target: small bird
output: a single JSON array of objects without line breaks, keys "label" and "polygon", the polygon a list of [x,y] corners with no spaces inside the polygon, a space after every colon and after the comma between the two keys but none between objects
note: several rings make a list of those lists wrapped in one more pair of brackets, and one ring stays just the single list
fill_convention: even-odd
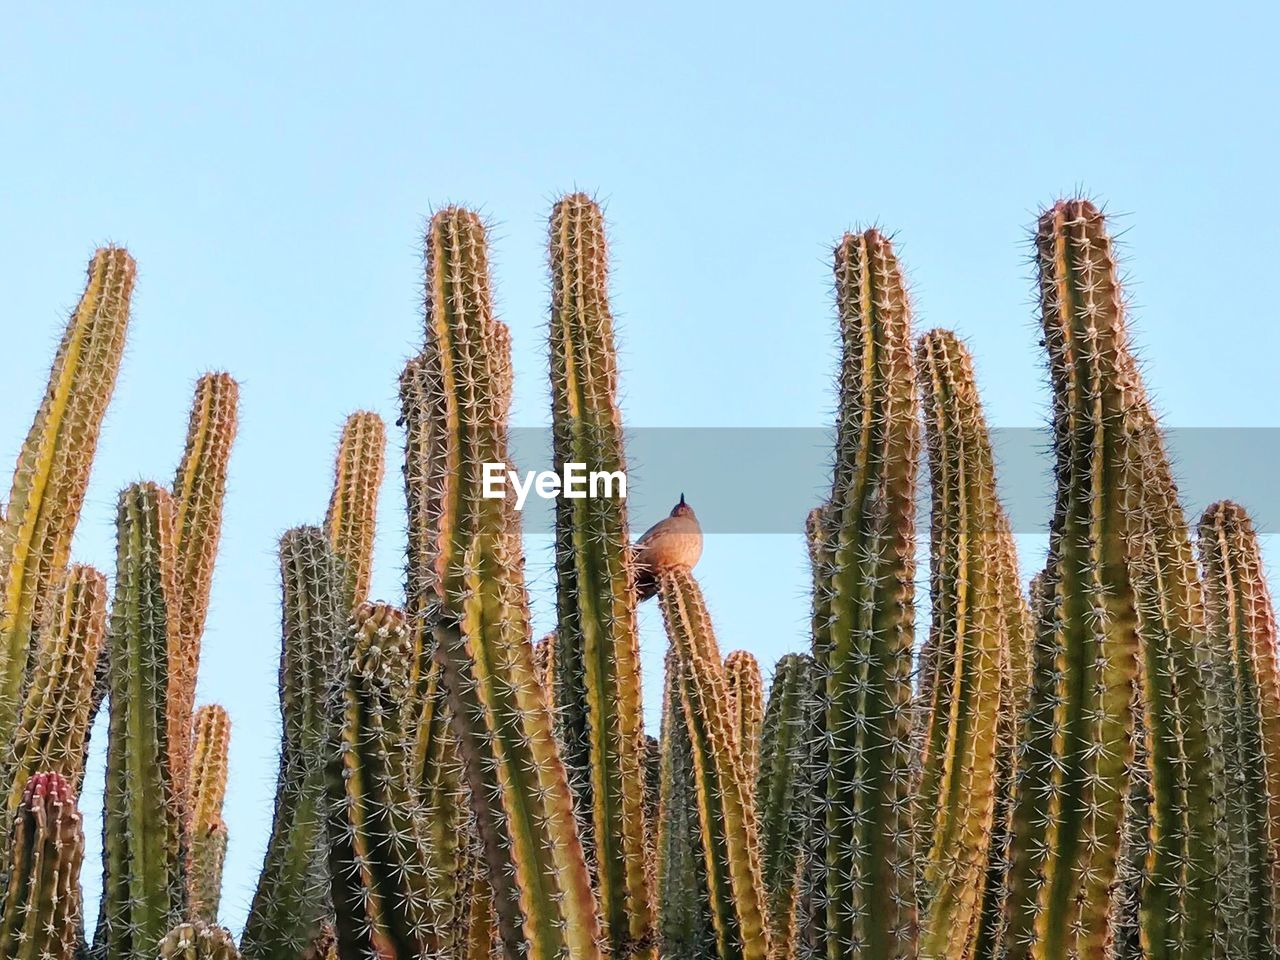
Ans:
[{"label": "small bird", "polygon": [[657,594],[659,574],[665,570],[678,567],[693,569],[701,556],[703,541],[702,532],[695,514],[682,493],[679,501],[668,516],[653,526],[640,537],[633,549],[633,557],[636,567],[636,586],[638,598],[641,602]]}]

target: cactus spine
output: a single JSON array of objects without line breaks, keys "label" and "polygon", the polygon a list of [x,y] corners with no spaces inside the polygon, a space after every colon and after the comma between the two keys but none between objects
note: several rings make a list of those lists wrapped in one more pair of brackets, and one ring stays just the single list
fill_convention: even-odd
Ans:
[{"label": "cactus spine", "polygon": [[150,954],[185,909],[182,791],[172,778],[168,733],[169,657],[177,640],[173,502],[168,492],[154,483],[132,484],[120,495],[117,524],[117,574],[110,626],[110,704],[103,837],[103,895],[95,947],[106,960],[122,960]]},{"label": "cactus spine", "polygon": [[331,705],[343,647],[346,616],[341,568],[324,534],[316,527],[297,527],[280,538],[279,554],[282,588],[282,647],[279,677],[279,698],[282,717],[282,738],[274,817],[262,870],[240,946],[249,960],[296,956],[317,938],[329,913],[329,879],[325,841],[325,768],[331,752]]},{"label": "cactus spine", "polygon": [[875,230],[846,235],[835,249],[835,292],[843,344],[834,479],[830,503],[823,509],[815,553],[819,559],[815,603],[815,655],[822,678],[820,693],[824,748],[819,792],[820,848],[815,857],[818,952],[832,957],[856,955],[867,960],[892,960],[914,956],[916,933],[913,863],[911,695],[914,570],[914,495],[919,442],[909,307],[898,263],[888,240]]},{"label": "cactus spine", "polygon": [[0,514],[0,744],[12,743],[31,649],[65,569],[73,534],[85,494],[102,419],[114,388],[123,350],[136,265],[125,249],[109,247],[98,250],[89,264],[86,289],[70,319],[54,360],[46,393],[18,459],[5,513]]},{"label": "cactus spine", "polygon": [[85,848],[81,819],[70,784],[59,773],[35,773],[25,785],[9,844],[8,883],[0,898],[0,955],[11,960],[72,960],[76,956],[81,918],[79,874]]},{"label": "cactus spine", "polygon": [[812,658],[803,654],[789,654],[780,659],[775,670],[761,732],[761,752],[756,794],[756,803],[760,821],[762,875],[768,899],[768,918],[776,960],[794,960],[797,954],[803,874],[806,864],[808,830],[812,800],[813,765],[811,759],[816,670]]},{"label": "cactus spine", "polygon": [[752,794],[742,751],[729,709],[727,681],[711,622],[699,588],[688,569],[675,567],[659,575],[659,599],[671,647],[676,689],[690,743],[706,879],[718,955],[723,960],[764,960],[769,954],[769,935],[760,859],[759,837]]},{"label": "cactus spine", "polygon": [[223,867],[228,839],[227,826],[222,816],[228,776],[228,760],[231,726],[229,716],[222,706],[211,704],[200,708],[195,714],[193,758],[188,788],[189,844],[188,884],[189,888],[189,909],[192,916],[206,923],[216,923],[221,894]]},{"label": "cactus spine", "polygon": [[732,725],[740,745],[749,788],[753,796],[760,763],[760,742],[764,713],[764,701],[763,682],[759,665],[755,657],[745,650],[734,650],[725,658],[724,667]]},{"label": "cactus spine", "polygon": [[1209,506],[1199,524],[1199,554],[1203,577],[1215,699],[1213,735],[1217,754],[1215,795],[1218,804],[1217,829],[1218,864],[1222,885],[1218,904],[1228,956],[1274,958],[1280,948],[1277,911],[1280,882],[1280,671],[1277,665],[1275,612],[1264,574],[1258,540],[1248,513],[1237,504],[1226,501]]},{"label": "cactus spine", "polygon": [[159,960],[241,960],[230,933],[224,929],[201,922],[181,924],[173,928],[160,943],[158,949]]},{"label": "cactus spine", "polygon": [[[646,865],[642,711],[635,587],[625,498],[593,497],[556,500],[556,566],[558,581],[558,621],[555,674],[557,729],[584,831],[584,844],[593,860],[601,915],[612,956],[653,958],[655,945],[653,893]],[[568,463],[584,464],[586,471],[626,472],[622,427],[617,400],[617,364],[608,294],[607,248],[603,212],[584,194],[572,194],[557,201],[551,214],[549,252],[552,291],[550,337],[554,464],[559,471]]]},{"label": "cactus spine", "polygon": [[66,779],[73,793],[79,789],[89,728],[89,715],[94,675],[106,632],[107,584],[104,576],[89,566],[72,565],[60,590],[52,612],[40,633],[33,668],[12,753],[12,762],[2,772],[10,791],[5,811],[6,816],[16,810],[23,797],[28,779],[37,771],[57,773]]},{"label": "cactus spine", "polygon": [[336,554],[343,563],[346,592],[353,607],[365,601],[369,592],[376,524],[377,503],[385,468],[385,425],[376,413],[360,411],[351,415],[344,425],[336,457],[333,490],[325,520],[325,528]]},{"label": "cactus spine", "polygon": [[601,934],[589,876],[573,818],[571,792],[552,732],[551,715],[534,671],[521,548],[514,511],[507,501],[481,498],[483,463],[507,463],[506,404],[510,377],[492,311],[484,230],[477,215],[452,206],[433,216],[427,238],[426,346],[424,358],[429,383],[439,385],[441,393],[427,402],[440,413],[445,445],[461,470],[442,499],[442,547],[437,556],[439,608],[433,620],[435,654],[442,664],[454,729],[466,767],[473,807],[481,833],[505,949],[515,954],[522,938],[531,960],[548,960],[564,952],[584,960],[599,957]]}]

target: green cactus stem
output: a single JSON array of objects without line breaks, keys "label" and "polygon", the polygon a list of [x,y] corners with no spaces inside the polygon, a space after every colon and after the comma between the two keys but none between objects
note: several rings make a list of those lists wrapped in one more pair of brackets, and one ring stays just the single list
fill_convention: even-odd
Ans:
[{"label": "green cactus stem", "polygon": [[917,796],[919,827],[927,845],[923,867],[924,896],[920,956],[945,960],[969,960],[975,955],[996,812],[997,761],[1010,686],[1009,608],[1019,593],[1015,564],[1001,554],[1010,544],[996,489],[993,455],[968,352],[952,332],[934,329],[921,337],[917,352],[917,372],[922,398],[931,490],[930,582],[932,619],[925,668],[931,675],[920,683],[928,695]]},{"label": "green cactus stem", "polygon": [[760,763],[760,742],[764,713],[764,699],[763,682],[759,665],[754,656],[745,650],[735,650],[726,656],[724,666],[732,724],[741,750],[749,787],[753,796]]},{"label": "green cactus stem", "polygon": [[768,925],[771,932],[774,960],[793,960],[797,955],[803,875],[806,864],[808,828],[811,821],[813,765],[811,761],[816,674],[813,658],[803,654],[788,654],[779,660],[774,673],[761,733],[761,753],[755,800],[760,821],[762,875],[768,899]]},{"label": "green cactus stem", "polygon": [[110,698],[103,836],[103,890],[95,948],[106,960],[124,960],[151,955],[168,930],[180,919],[186,904],[183,838],[185,796],[172,779],[168,736],[169,656],[177,637],[173,499],[155,483],[139,483],[126,488],[120,495],[117,524],[117,574],[110,623]]},{"label": "green cactus stem", "polygon": [[227,826],[222,816],[228,776],[228,761],[231,727],[230,718],[222,706],[211,704],[202,707],[195,713],[193,754],[188,791],[188,830],[189,856],[188,869],[189,911],[192,916],[206,923],[216,923],[221,896],[223,867],[228,839]]},{"label": "green cactus stem", "polygon": [[67,564],[71,542],[86,490],[102,421],[115,384],[125,340],[135,269],[134,261],[123,248],[108,247],[98,250],[89,264],[86,289],[70,319],[54,359],[47,390],[18,459],[5,513],[0,518],[0,743],[12,743],[33,641],[47,614]]},{"label": "green cactus stem", "polygon": [[483,497],[483,463],[508,463],[505,399],[509,375],[492,311],[484,229],[477,215],[453,206],[433,216],[427,238],[425,381],[439,391],[425,405],[437,413],[442,445],[459,469],[450,487],[437,495],[440,513],[421,536],[435,538],[435,552],[426,556],[437,574],[430,588],[441,599],[431,619],[433,652],[442,667],[453,729],[465,764],[475,818],[481,833],[501,937],[509,954],[524,950],[532,960],[547,960],[565,954],[584,960],[600,957],[601,932],[589,875],[573,817],[572,796],[553,733],[551,714],[535,673],[518,525],[512,503]]},{"label": "green cactus stem", "polygon": [[1275,613],[1264,572],[1257,535],[1246,510],[1230,500],[1210,505],[1199,522],[1199,556],[1203,576],[1214,695],[1213,740],[1220,760],[1216,765],[1218,870],[1222,885],[1218,905],[1228,956],[1275,957],[1278,949],[1280,890],[1280,668],[1277,664]]},{"label": "green cactus stem", "polygon": [[814,860],[815,937],[819,953],[832,957],[857,956],[866,960],[896,960],[915,956],[917,914],[913,886],[914,836],[911,795],[915,479],[919,444],[909,308],[901,271],[889,241],[875,230],[846,235],[835,249],[835,294],[843,344],[832,498],[820,515],[821,531],[812,539],[818,560],[815,593],[815,657],[821,677],[822,750],[817,817],[821,821]]},{"label": "green cactus stem", "polygon": [[105,576],[91,567],[72,564],[59,591],[52,613],[41,631],[10,763],[0,773],[10,788],[5,813],[10,816],[21,802],[29,777],[38,771],[57,773],[67,780],[73,793],[79,789],[89,731],[89,716],[93,679],[106,632],[107,585]]},{"label": "green cactus stem", "polygon": [[158,960],[241,960],[241,956],[230,933],[222,928],[198,921],[193,923],[183,923],[173,928],[160,943],[158,949]]},{"label": "green cactus stem", "polygon": [[169,738],[175,784],[187,784],[192,747],[191,739],[201,640],[205,623],[220,532],[228,466],[238,421],[238,384],[226,373],[209,373],[197,380],[183,455],[178,466],[173,487],[177,597],[176,605],[177,641],[172,650],[170,664]]},{"label": "green cactus stem", "polygon": [[[583,842],[593,863],[600,910],[611,954],[616,957],[655,957],[653,892],[646,866],[642,713],[636,595],[625,497],[557,498],[556,503],[557,634],[555,680],[557,730],[583,830]],[[618,375],[612,318],[608,300],[608,261],[603,212],[585,194],[571,194],[556,202],[550,220],[549,258],[551,278],[550,342],[554,464],[557,471],[570,463],[583,464],[588,472],[626,472],[621,417],[617,402]]]},{"label": "green cactus stem", "polygon": [[335,461],[334,485],[325,521],[325,528],[336,554],[343,563],[346,589],[353,608],[367,599],[371,578],[378,498],[385,470],[386,431],[383,421],[375,412],[358,411],[348,418],[343,428]]},{"label": "green cactus stem", "polygon": [[712,626],[700,589],[688,569],[672,568],[659,575],[659,600],[671,647],[675,684],[690,742],[701,839],[718,957],[722,960],[762,960],[769,956],[769,932],[766,923],[766,901],[761,869],[759,836],[750,782],[730,712],[728,686]]},{"label": "green cactus stem", "polygon": [[282,588],[282,647],[279,676],[279,698],[282,720],[282,737],[273,824],[264,862],[240,944],[248,960],[297,956],[315,940],[331,911],[325,830],[325,771],[331,748],[331,711],[334,689],[338,682],[347,620],[341,567],[324,533],[316,527],[297,527],[284,534],[278,546]]},{"label": "green cactus stem", "polygon": [[25,786],[8,845],[7,883],[0,895],[0,955],[10,960],[73,960],[77,955],[81,918],[80,869],[84,852],[84,838],[81,820],[70,784],[61,774],[40,772],[32,775]]}]

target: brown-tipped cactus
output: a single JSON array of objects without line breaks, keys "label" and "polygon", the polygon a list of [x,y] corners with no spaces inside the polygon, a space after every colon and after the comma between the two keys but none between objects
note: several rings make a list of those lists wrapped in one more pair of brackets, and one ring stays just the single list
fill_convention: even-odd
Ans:
[{"label": "brown-tipped cactus", "polygon": [[70,319],[54,360],[47,390],[18,459],[5,512],[0,517],[0,744],[12,742],[33,643],[63,576],[75,527],[84,498],[102,421],[115,384],[125,340],[136,265],[125,249],[109,247],[98,250],[89,264],[86,289]]},{"label": "brown-tipped cactus", "polygon": [[[343,889],[335,889],[336,926],[340,946],[380,960],[406,960],[443,955],[457,936],[452,892],[438,889],[426,840],[424,810],[413,789],[410,770],[411,736],[403,724],[412,652],[404,613],[385,604],[365,604],[356,610],[351,629],[340,720],[340,765],[330,774],[330,872]],[[358,877],[362,889],[358,904],[346,895],[349,876]]]},{"label": "brown-tipped cactus", "polygon": [[221,527],[222,512],[230,455],[238,424],[238,383],[226,373],[209,373],[197,380],[183,454],[177,470],[173,488],[174,514],[174,542],[177,594],[175,618],[177,637],[172,646],[170,669],[171,696],[169,701],[171,760],[176,785],[187,783],[190,762],[193,715],[202,634],[204,630]]},{"label": "brown-tipped cactus", "polygon": [[768,899],[768,921],[775,960],[792,960],[797,956],[800,934],[802,879],[806,864],[811,816],[814,765],[810,754],[816,747],[813,728],[816,672],[813,658],[803,654],[788,654],[779,660],[774,673],[762,728],[759,774],[756,787],[756,804],[760,823],[762,875]]},{"label": "brown-tipped cactus", "polygon": [[585,960],[600,956],[601,932],[589,875],[573,816],[571,791],[552,731],[552,718],[535,672],[518,524],[511,502],[483,497],[485,464],[508,462],[506,415],[507,374],[492,309],[484,228],[476,214],[452,206],[434,215],[426,239],[426,342],[421,369],[428,393],[423,406],[436,416],[439,441],[455,471],[446,489],[436,494],[437,515],[411,537],[433,541],[421,567],[435,569],[428,583],[410,584],[414,595],[422,596],[424,587],[439,599],[430,618],[433,651],[442,666],[452,725],[466,768],[474,814],[482,836],[501,937],[509,952],[525,951],[534,960],[567,954]]},{"label": "brown-tipped cactus", "polygon": [[385,469],[386,430],[383,421],[376,413],[360,411],[351,415],[344,425],[335,461],[334,485],[325,521],[325,528],[336,554],[343,563],[346,590],[353,607],[367,599],[371,578],[378,498]]},{"label": "brown-tipped cactus", "polygon": [[821,678],[818,696],[824,749],[819,755],[818,828],[813,861],[813,933],[819,953],[832,957],[854,955],[867,960],[896,960],[915,956],[917,913],[913,886],[914,836],[911,792],[915,484],[919,445],[909,306],[900,268],[888,239],[875,230],[846,235],[835,249],[835,291],[842,341],[834,480],[830,503],[821,511],[812,549],[815,556],[814,652]]},{"label": "brown-tipped cactus", "polygon": [[1011,709],[1009,607],[1017,605],[1020,593],[1015,559],[1002,555],[1013,546],[996,490],[993,455],[968,352],[952,332],[934,329],[921,337],[917,352],[917,372],[922,398],[932,503],[930,549],[931,626],[921,688],[927,696],[917,796],[918,825],[924,842],[920,957],[942,960],[968,960],[976,956],[985,896],[1000,894],[986,884],[996,815],[997,767],[1004,713]]},{"label": "brown-tipped cactus", "polygon": [[158,945],[158,960],[241,960],[241,956],[230,933],[223,928],[201,921],[184,923],[173,928]]},{"label": "brown-tipped cactus", "polygon": [[711,622],[699,587],[687,569],[674,568],[660,574],[658,595],[670,644],[668,668],[674,672],[673,695],[678,695],[690,747],[706,881],[719,960],[763,960],[770,955],[765,891],[761,870],[759,836],[752,791],[729,709],[728,686]]},{"label": "brown-tipped cactus", "polygon": [[[625,497],[615,496],[563,497],[556,500],[556,551],[558,622],[554,679],[557,729],[584,833],[583,842],[592,861],[606,940],[614,957],[653,957],[655,947],[653,891],[646,865],[642,710],[635,580]],[[608,267],[604,217],[598,205],[584,194],[572,194],[556,202],[550,220],[549,258],[551,278],[550,341],[554,467],[559,471],[574,463],[590,477],[604,472],[625,477],[626,465],[621,417],[617,401],[618,377],[612,318],[608,300]]]},{"label": "brown-tipped cactus", "polygon": [[321,529],[301,526],[287,532],[280,540],[279,555],[282,589],[282,647],[279,676],[282,739],[273,824],[263,866],[240,945],[249,960],[297,956],[314,941],[331,912],[325,834],[325,769],[330,756],[333,696],[340,674],[347,620],[340,564]]},{"label": "brown-tipped cactus", "polygon": [[11,765],[0,765],[0,774],[10,786],[5,812],[6,817],[18,808],[29,777],[37,771],[58,773],[67,780],[73,792],[78,791],[82,776],[95,669],[102,649],[106,629],[107,585],[105,576],[89,566],[73,565],[68,571],[54,607],[40,633],[32,671],[13,748]]},{"label": "brown-tipped cactus", "polygon": [[58,773],[35,773],[26,783],[8,844],[9,863],[3,868],[8,879],[0,898],[0,955],[9,960],[73,960],[77,955],[81,918],[80,869],[84,852],[84,839],[81,820],[70,783]]},{"label": "brown-tipped cactus", "polygon": [[1212,735],[1216,753],[1217,847],[1220,884],[1218,910],[1228,956],[1272,958],[1277,954],[1280,882],[1280,669],[1277,664],[1277,631],[1274,609],[1264,572],[1257,536],[1247,512],[1239,505],[1226,500],[1208,507],[1199,524],[1199,552],[1205,595],[1214,700]]},{"label": "brown-tipped cactus", "polygon": [[222,813],[228,778],[228,760],[231,730],[230,718],[222,706],[211,704],[202,707],[196,712],[194,726],[194,743],[188,791],[188,838],[189,848],[188,879],[190,915],[206,923],[216,923],[221,895],[223,867],[228,839],[228,831]]},{"label": "brown-tipped cactus", "polygon": [[755,657],[745,650],[734,650],[726,656],[724,664],[731,720],[738,740],[750,789],[753,795],[760,762],[760,740],[764,714],[764,700],[763,681],[759,665]]}]

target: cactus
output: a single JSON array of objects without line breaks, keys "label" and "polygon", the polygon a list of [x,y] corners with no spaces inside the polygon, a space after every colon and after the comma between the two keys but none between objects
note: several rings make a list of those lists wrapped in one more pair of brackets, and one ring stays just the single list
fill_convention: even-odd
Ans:
[{"label": "cactus", "polygon": [[354,614],[342,711],[340,776],[330,776],[330,873],[344,882],[348,875],[360,877],[362,889],[361,903],[350,903],[335,895],[339,944],[359,944],[371,956],[391,960],[441,955],[448,948],[456,931],[451,913],[453,898],[437,890],[425,838],[424,812],[412,787],[409,765],[411,736],[402,724],[411,657],[408,625],[402,612],[386,605],[365,603]]},{"label": "cactus", "polygon": [[41,631],[10,762],[0,772],[0,781],[9,784],[8,802],[4,809],[6,816],[16,810],[23,797],[29,777],[37,771],[57,773],[66,779],[73,794],[78,791],[84,768],[84,755],[89,732],[89,714],[93,680],[106,630],[107,586],[105,576],[88,566],[72,565],[60,590],[52,613]]},{"label": "cactus", "polygon": [[670,644],[674,684],[690,743],[706,881],[718,955],[721,959],[764,960],[770,953],[757,821],[748,774],[729,708],[728,684],[712,627],[699,586],[686,568],[664,570],[658,580],[658,595]]},{"label": "cactus", "polygon": [[334,486],[325,519],[325,530],[336,554],[343,563],[345,588],[353,608],[367,599],[371,576],[378,499],[385,468],[385,425],[376,413],[360,411],[351,415],[344,425],[335,461]]},{"label": "cactus", "polygon": [[225,709],[215,703],[200,708],[195,715],[193,759],[188,787],[188,838],[189,842],[188,881],[190,915],[206,923],[216,923],[221,894],[223,866],[228,838],[227,826],[222,817],[222,810],[227,784],[231,721]]},{"label": "cactus", "polygon": [[170,658],[169,744],[175,784],[187,784],[192,744],[193,714],[202,635],[204,629],[221,526],[222,509],[230,454],[237,427],[238,385],[227,373],[210,373],[197,380],[184,451],[176,473],[173,489],[177,597],[175,613],[177,636]]},{"label": "cactus", "polygon": [[341,568],[324,534],[316,527],[301,527],[290,530],[280,539],[279,554],[282,588],[282,647],[279,677],[279,696],[282,719],[282,744],[273,823],[263,866],[240,945],[248,960],[267,960],[298,955],[315,940],[329,914],[329,879],[325,841],[325,768],[330,754],[332,691],[339,675],[346,619]]},{"label": "cactus", "polygon": [[834,477],[830,503],[822,510],[812,550],[818,559],[815,592],[815,657],[822,680],[819,695],[824,749],[819,757],[819,831],[814,858],[815,938],[819,954],[889,960],[914,956],[917,924],[913,885],[914,831],[910,790],[912,758],[911,688],[915,536],[914,497],[919,444],[909,308],[900,270],[890,242],[875,230],[846,235],[835,249],[835,292],[843,343]]},{"label": "cactus", "polygon": [[931,489],[930,583],[932,619],[922,688],[928,696],[917,797],[919,825],[924,839],[921,957],[967,960],[975,956],[996,813],[997,760],[1010,687],[1010,645],[1008,611],[1019,595],[1015,560],[1001,554],[1013,545],[996,491],[993,455],[968,352],[953,333],[938,329],[921,336],[917,352],[917,373],[921,390]]},{"label": "cactus", "polygon": [[5,513],[0,514],[0,744],[12,743],[33,644],[63,576],[76,523],[83,502],[102,420],[115,384],[124,345],[136,265],[125,249],[109,247],[98,250],[89,264],[86,289],[67,326],[53,363],[47,391],[18,459]]},{"label": "cactus", "polygon": [[811,761],[815,668],[812,658],[803,654],[789,654],[780,659],[775,669],[763,722],[756,802],[760,822],[762,875],[768,899],[768,922],[774,947],[774,960],[794,960],[797,954],[803,872],[805,868],[812,796],[813,765]]},{"label": "cactus", "polygon": [[761,732],[764,716],[764,701],[763,682],[759,665],[755,657],[745,650],[734,650],[726,656],[724,666],[732,724],[741,750],[749,788],[753,796],[760,764]]},{"label": "cactus", "polygon": [[568,954],[584,960],[600,957],[601,933],[588,872],[572,814],[572,795],[552,732],[552,717],[535,674],[519,532],[510,502],[482,497],[482,464],[508,462],[505,407],[508,373],[491,305],[484,230],[477,215],[452,206],[433,216],[427,238],[426,346],[423,359],[424,380],[440,389],[425,402],[439,419],[440,442],[459,471],[438,497],[439,513],[426,530],[413,532],[413,537],[435,538],[434,581],[427,585],[439,600],[431,617],[432,648],[443,669],[453,729],[465,764],[473,809],[482,837],[501,938],[509,954],[525,949],[532,960]]},{"label": "cactus", "polygon": [[158,960],[240,960],[241,956],[229,932],[222,928],[200,921],[193,923],[183,923],[173,928],[158,945]]},{"label": "cactus", "polygon": [[555,682],[556,633],[552,631],[542,637],[534,646],[535,667],[539,680],[547,694],[549,703],[554,706]]},{"label": "cactus", "polygon": [[1227,501],[1210,505],[1199,523],[1199,555],[1203,576],[1215,706],[1212,731],[1216,750],[1217,843],[1219,876],[1223,879],[1218,907],[1228,956],[1275,957],[1278,951],[1280,875],[1280,673],[1277,663],[1275,615],[1262,564],[1258,540],[1248,513],[1237,504]]},{"label": "cactus", "polygon": [[0,955],[10,960],[73,960],[77,955],[81,917],[79,874],[84,852],[84,834],[73,791],[67,780],[58,773],[39,772],[31,776],[25,786],[8,846],[7,884],[0,894]]},{"label": "cactus", "polygon": [[[555,680],[557,730],[583,830],[583,844],[593,862],[600,912],[612,956],[654,958],[654,897],[646,867],[646,826],[644,818],[642,703],[635,584],[625,497],[558,498],[556,502],[557,630]],[[602,210],[588,196],[573,193],[557,202],[551,214],[549,252],[552,292],[550,334],[554,466],[559,471],[568,463],[583,464],[588,474],[600,471],[625,473],[626,465],[617,392],[618,372],[608,294],[607,248]]]},{"label": "cactus", "polygon": [[117,572],[110,624],[110,703],[103,836],[103,890],[95,948],[106,960],[116,960],[149,955],[185,910],[182,789],[172,780],[168,734],[169,657],[177,639],[173,501],[167,492],[154,483],[130,485],[120,496],[117,523]]}]

